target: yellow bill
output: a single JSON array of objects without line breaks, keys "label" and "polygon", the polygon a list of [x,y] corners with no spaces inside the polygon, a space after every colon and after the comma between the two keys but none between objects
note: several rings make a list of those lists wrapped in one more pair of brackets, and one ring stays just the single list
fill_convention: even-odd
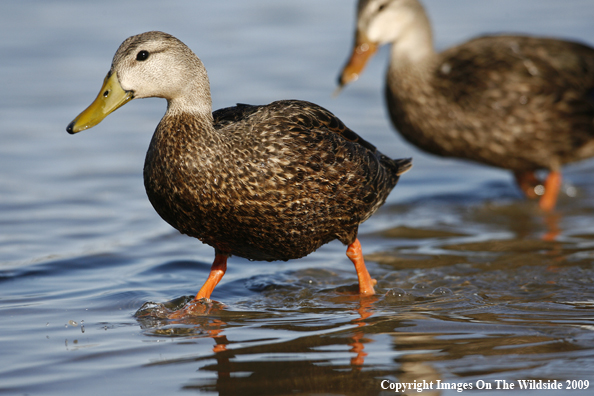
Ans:
[{"label": "yellow bill", "polygon": [[371,41],[363,34],[358,33],[356,39],[350,59],[344,67],[339,77],[338,81],[339,85],[335,93],[335,95],[339,93],[342,88],[349,83],[355,81],[363,70],[369,59],[374,55],[377,50],[377,44]]},{"label": "yellow bill", "polygon": [[133,92],[123,90],[118,80],[116,73],[109,74],[104,79],[103,85],[98,95],[91,105],[78,115],[67,127],[67,132],[73,134],[90,128],[96,125],[100,122],[108,115],[134,98]]}]

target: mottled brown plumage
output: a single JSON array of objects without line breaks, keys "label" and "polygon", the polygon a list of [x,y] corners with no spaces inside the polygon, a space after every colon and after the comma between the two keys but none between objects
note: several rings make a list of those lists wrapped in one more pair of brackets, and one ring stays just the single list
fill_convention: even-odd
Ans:
[{"label": "mottled brown plumage", "polygon": [[[97,124],[102,118],[132,98],[157,96],[167,98],[168,109],[155,131],[145,160],[144,177],[147,194],[156,211],[173,227],[214,247],[216,255],[211,274],[196,298],[208,297],[225,272],[227,256],[235,255],[254,260],[288,260],[305,256],[324,244],[336,239],[349,246],[347,253],[355,265],[359,277],[361,295],[373,294],[373,282],[365,268],[357,238],[358,226],[375,212],[384,202],[400,176],[411,167],[411,159],[394,160],[389,159],[347,127],[330,112],[312,103],[294,100],[277,101],[265,106],[240,105],[211,112],[210,90],[205,68],[200,60],[180,41],[163,32],[149,32],[128,38],[117,51],[111,69],[95,102],[67,127],[68,131],[74,133]],[[179,317],[194,310],[191,306],[172,317]]]},{"label": "mottled brown plumage", "polygon": [[[405,139],[422,149],[436,155],[463,158],[513,171],[520,183],[528,181],[535,170],[543,169],[558,173],[562,165],[594,156],[594,49],[581,44],[554,39],[519,36],[488,36],[472,40],[438,54],[433,49],[430,24],[423,8],[417,0],[363,0],[359,2],[356,40],[356,50],[364,56],[353,56],[340,77],[340,84],[345,84],[357,77],[368,57],[374,52],[377,45],[392,43],[392,50],[386,85],[387,104],[392,122]],[[522,186],[528,195],[533,195],[533,185]]]},{"label": "mottled brown plumage", "polygon": [[385,200],[402,172],[409,168],[410,160],[394,161],[384,156],[348,128],[330,112],[314,104],[301,101],[277,101],[265,106],[242,105],[213,112],[214,121],[185,115],[165,116],[157,128],[147,154],[144,171],[145,186],[150,200],[158,213],[175,228],[216,248],[218,252],[258,260],[286,260],[302,257],[336,238],[346,245],[354,242],[359,224],[366,220]]}]

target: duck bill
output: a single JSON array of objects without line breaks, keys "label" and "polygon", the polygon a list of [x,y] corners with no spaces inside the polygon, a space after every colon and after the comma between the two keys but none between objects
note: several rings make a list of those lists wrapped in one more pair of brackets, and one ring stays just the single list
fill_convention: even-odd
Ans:
[{"label": "duck bill", "polygon": [[375,53],[378,47],[376,43],[372,42],[363,34],[357,34],[357,35],[351,56],[341,73],[338,80],[339,90],[350,82],[357,80],[368,61]]},{"label": "duck bill", "polygon": [[98,124],[111,113],[134,98],[133,91],[125,91],[120,84],[116,74],[109,72],[105,78],[101,89],[98,95],[91,105],[78,115],[67,127],[67,132],[73,134],[90,128]]}]

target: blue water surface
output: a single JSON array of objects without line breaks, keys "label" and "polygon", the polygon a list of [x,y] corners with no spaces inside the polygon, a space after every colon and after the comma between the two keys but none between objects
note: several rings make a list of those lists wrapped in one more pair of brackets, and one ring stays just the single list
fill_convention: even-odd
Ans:
[{"label": "blue water surface", "polygon": [[[594,160],[566,167],[564,191],[554,214],[544,215],[533,203],[524,201],[507,172],[462,161],[429,156],[403,141],[391,128],[383,102],[383,83],[388,49],[382,49],[357,82],[333,99],[337,76],[352,44],[355,2],[340,0],[183,2],[185,1],[28,1],[0,3],[0,139],[0,393],[12,395],[121,394],[138,395],[186,392],[227,395],[318,394],[370,395],[396,393],[381,384],[423,382],[472,385],[463,394],[478,394],[481,382],[495,387],[503,379],[517,386],[501,394],[536,395],[538,390],[518,390],[517,380],[557,380],[580,388],[569,394],[591,394],[594,383]],[[209,73],[214,109],[241,103],[263,104],[279,99],[304,99],[323,105],[390,157],[414,157],[414,169],[403,177],[383,208],[359,229],[370,272],[378,281],[378,296],[362,300],[353,293],[356,277],[342,245],[335,241],[300,261],[262,263],[231,257],[229,268],[204,316],[177,322],[133,316],[146,302],[164,302],[194,295],[207,275],[214,255],[213,248],[178,233],[158,217],[145,196],[141,169],[151,134],[166,109],[163,99],[133,100],[91,130],[70,137],[64,127],[95,98],[118,45],[128,36],[150,30],[162,30],[181,38],[203,61]],[[588,0],[424,1],[433,23],[437,49],[443,49],[477,35],[492,32],[511,32],[561,37],[594,45],[594,3]],[[458,389],[432,389],[421,394],[455,395]],[[546,391],[548,395],[568,394],[563,391]]]}]

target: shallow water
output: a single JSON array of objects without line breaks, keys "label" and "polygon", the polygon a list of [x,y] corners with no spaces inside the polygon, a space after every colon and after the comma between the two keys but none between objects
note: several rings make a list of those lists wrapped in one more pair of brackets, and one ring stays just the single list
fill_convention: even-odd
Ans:
[{"label": "shallow water", "polygon": [[[395,394],[388,384],[433,382],[433,388],[421,394],[454,395],[458,389],[436,389],[438,379],[443,386],[467,385],[464,394],[478,394],[482,385],[502,394],[537,395],[540,390],[520,390],[518,380],[559,381],[563,387],[591,382],[589,390],[549,391],[545,394],[591,394],[594,383],[594,160],[566,167],[564,192],[555,213],[544,216],[533,203],[523,201],[506,172],[453,160],[438,159],[417,151],[392,131],[384,109],[382,90],[387,51],[382,49],[359,81],[333,100],[336,77],[351,45],[355,2],[338,0],[194,2],[149,2],[26,1],[0,3],[2,93],[0,97],[0,286],[0,394],[25,395],[172,394],[181,391],[209,394],[343,394],[348,395]],[[286,97],[309,100],[325,106],[392,157],[414,156],[415,168],[402,178],[385,206],[359,229],[370,273],[378,280],[378,296],[362,299],[353,294],[357,278],[340,242],[330,243],[304,259],[283,263],[258,263],[234,257],[204,316],[178,322],[134,316],[146,302],[178,304],[196,292],[210,269],[214,250],[173,230],[156,215],[145,196],[141,172],[149,136],[166,108],[163,100],[134,101],[107,118],[100,126],[73,137],[65,133],[66,124],[94,99],[117,46],[128,36],[147,30],[164,30],[182,39],[202,58],[209,72],[215,109],[239,102],[259,104]],[[426,0],[439,49],[484,32],[512,31],[565,37],[594,44],[594,5],[589,1],[510,1],[487,2]],[[516,387],[503,392],[504,380]]]}]

